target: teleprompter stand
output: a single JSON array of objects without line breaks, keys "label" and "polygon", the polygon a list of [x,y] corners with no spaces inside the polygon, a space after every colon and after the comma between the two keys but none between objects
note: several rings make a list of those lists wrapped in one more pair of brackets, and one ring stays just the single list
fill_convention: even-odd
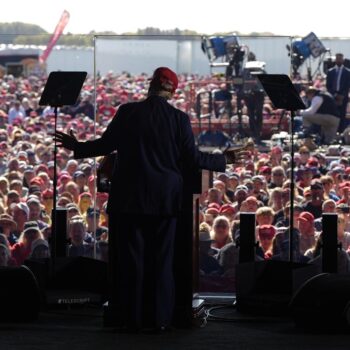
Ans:
[{"label": "teleprompter stand", "polygon": [[[58,71],[50,73],[40,100],[38,105],[48,105],[54,108],[54,114],[55,118],[54,127],[54,132],[57,132],[57,115],[58,107],[73,105],[76,103],[87,74],[87,72],[72,71]],[[57,200],[57,146],[55,140],[54,149],[54,166],[53,189],[52,231],[51,234],[51,256],[52,268],[55,264],[55,260],[58,255],[62,256],[62,250],[65,249],[62,244],[58,247],[57,243],[57,225],[56,214],[57,210],[56,206]],[[66,244],[66,236],[64,239],[64,247]],[[58,253],[58,248],[60,248],[60,253]]]},{"label": "teleprompter stand", "polygon": [[290,166],[291,168],[290,202],[289,239],[289,257],[291,263],[294,259],[294,241],[293,232],[294,224],[293,220],[294,206],[294,193],[295,187],[294,180],[294,118],[296,110],[307,109],[299,94],[289,77],[287,75],[279,74],[259,74],[257,77],[261,83],[266,93],[272,102],[275,108],[289,110],[291,113],[290,130],[291,138],[290,142],[291,162]]},{"label": "teleprompter stand", "polygon": [[[298,93],[287,75],[277,75],[259,74],[257,77],[261,83],[266,93],[272,102],[274,107],[291,111],[291,170],[291,180],[290,207],[291,205],[289,236],[289,261],[278,261],[274,260],[264,261],[254,261],[256,256],[250,255],[250,261],[246,260],[236,265],[236,304],[238,312],[254,314],[260,314],[272,316],[282,315],[287,313],[289,303],[295,290],[304,282],[317,273],[313,266],[295,262],[294,250],[294,234],[293,230],[294,224],[293,220],[294,182],[293,118],[295,111],[306,108]],[[253,246],[251,242],[248,247],[251,251]],[[254,224],[251,232],[254,238]]]}]

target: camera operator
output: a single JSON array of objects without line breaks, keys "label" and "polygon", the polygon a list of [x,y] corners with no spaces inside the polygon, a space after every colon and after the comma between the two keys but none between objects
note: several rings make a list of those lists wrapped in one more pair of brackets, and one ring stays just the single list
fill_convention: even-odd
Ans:
[{"label": "camera operator", "polygon": [[299,115],[303,116],[303,122],[304,128],[308,129],[313,125],[320,125],[324,139],[324,144],[331,144],[335,140],[337,131],[339,125],[340,119],[338,115],[337,107],[334,99],[329,93],[323,92],[313,87],[309,87],[306,92],[306,98],[311,102],[310,107],[304,110],[299,111]]}]

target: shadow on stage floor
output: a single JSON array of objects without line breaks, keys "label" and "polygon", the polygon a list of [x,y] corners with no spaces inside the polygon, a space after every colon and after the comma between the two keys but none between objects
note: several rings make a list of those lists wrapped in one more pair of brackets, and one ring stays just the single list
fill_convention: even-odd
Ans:
[{"label": "shadow on stage floor", "polygon": [[176,329],[164,334],[120,334],[115,332],[110,328],[103,328],[102,309],[94,307],[85,307],[67,310],[58,310],[41,313],[37,322],[11,324],[4,323],[0,324],[0,350],[7,350],[27,349],[44,350],[58,349],[63,350],[75,350],[136,349],[199,349],[203,350],[208,349],[281,349],[285,350],[303,348],[308,350],[313,349],[348,349],[350,338],[348,334],[312,334],[303,332],[295,328],[294,324],[289,318],[255,317],[238,314],[235,310],[229,307],[221,311],[220,318],[230,318],[231,322],[220,320],[209,320],[204,328]]}]

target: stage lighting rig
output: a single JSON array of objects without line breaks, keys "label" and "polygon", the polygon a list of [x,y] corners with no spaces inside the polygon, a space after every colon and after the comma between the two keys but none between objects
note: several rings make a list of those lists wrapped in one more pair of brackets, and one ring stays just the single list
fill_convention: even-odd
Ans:
[{"label": "stage lighting rig", "polygon": [[294,77],[298,75],[300,68],[307,59],[309,59],[308,74],[309,80],[312,80],[311,67],[310,61],[311,57],[318,58],[323,55],[327,52],[327,50],[322,43],[314,33],[310,32],[308,35],[302,38],[296,38],[292,40],[291,45],[286,45],[287,51],[288,49],[288,54],[291,58],[291,63]]}]

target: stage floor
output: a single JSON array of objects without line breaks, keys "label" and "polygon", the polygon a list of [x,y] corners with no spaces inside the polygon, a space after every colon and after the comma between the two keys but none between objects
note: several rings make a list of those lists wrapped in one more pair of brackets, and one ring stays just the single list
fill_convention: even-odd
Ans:
[{"label": "stage floor", "polygon": [[41,313],[38,321],[33,323],[14,324],[0,323],[0,350],[7,350],[27,349],[34,350],[88,350],[125,349],[129,350],[150,349],[160,349],[164,350],[181,349],[203,350],[208,349],[237,349],[241,350],[276,349],[288,350],[301,348],[309,350],[332,349],[348,349],[350,336],[346,334],[329,335],[325,334],[309,334],[296,329],[292,321],[288,319],[244,316],[238,314],[232,309],[223,310],[222,316],[233,318],[234,322],[208,321],[205,328],[181,329],[175,329],[168,333],[159,335],[141,333],[136,335],[124,334],[119,334],[108,328],[102,328],[102,310],[98,308],[85,307],[78,309],[64,310]]}]

